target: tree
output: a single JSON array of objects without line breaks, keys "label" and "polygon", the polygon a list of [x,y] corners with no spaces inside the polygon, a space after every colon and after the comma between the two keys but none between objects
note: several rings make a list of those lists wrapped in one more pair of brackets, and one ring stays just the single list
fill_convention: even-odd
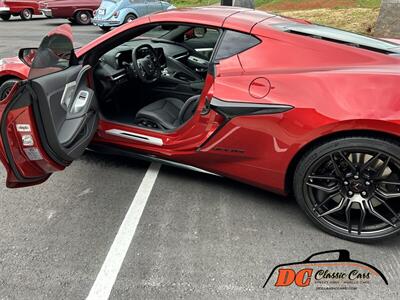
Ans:
[{"label": "tree", "polygon": [[249,8],[255,8],[255,0],[221,0],[221,5],[230,6],[235,6]]},{"label": "tree", "polygon": [[380,12],[374,32],[374,35],[378,37],[396,38],[400,38],[400,24],[399,20],[400,12],[400,0],[382,0]]}]

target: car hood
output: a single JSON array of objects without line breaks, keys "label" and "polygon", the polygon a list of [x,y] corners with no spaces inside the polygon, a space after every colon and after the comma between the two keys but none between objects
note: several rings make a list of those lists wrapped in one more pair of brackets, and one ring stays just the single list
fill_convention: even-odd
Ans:
[{"label": "car hood", "polygon": [[0,59],[0,65],[11,64],[23,64],[23,62],[17,57],[13,57],[9,58],[6,58]]}]

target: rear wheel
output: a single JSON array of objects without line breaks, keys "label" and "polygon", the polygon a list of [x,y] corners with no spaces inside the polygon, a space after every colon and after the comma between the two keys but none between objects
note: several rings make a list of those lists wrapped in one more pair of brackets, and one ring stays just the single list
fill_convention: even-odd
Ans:
[{"label": "rear wheel", "polygon": [[134,14],[129,14],[125,17],[124,22],[125,23],[129,23],[133,21],[137,18]]},{"label": "rear wheel", "polygon": [[4,83],[0,85],[0,101],[5,99],[9,94],[14,85],[20,80],[15,79],[11,79],[4,82]]},{"label": "rear wheel", "polygon": [[22,20],[31,20],[33,15],[33,13],[31,9],[25,9],[21,11],[20,16]]},{"label": "rear wheel", "polygon": [[6,21],[10,20],[11,16],[11,14],[3,14],[5,15],[1,15],[0,18],[5,21]]},{"label": "rear wheel", "polygon": [[91,22],[92,15],[91,14],[89,11],[79,11],[75,14],[75,18],[74,18],[77,24],[82,25],[89,25]]},{"label": "rear wheel", "polygon": [[330,141],[309,151],[300,162],[295,172],[294,187],[295,196],[299,204],[308,216],[317,226],[331,234],[353,241],[374,241],[398,234],[400,229],[400,148],[398,144],[390,140],[366,137],[349,137]]},{"label": "rear wheel", "polygon": [[100,29],[104,31],[105,32],[106,32],[110,31],[111,27],[105,26],[100,26]]}]

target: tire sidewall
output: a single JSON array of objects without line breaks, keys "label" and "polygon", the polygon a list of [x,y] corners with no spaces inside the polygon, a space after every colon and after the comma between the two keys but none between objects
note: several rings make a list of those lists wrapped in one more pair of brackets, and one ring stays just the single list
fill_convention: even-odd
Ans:
[{"label": "tire sidewall", "polygon": [[341,148],[353,147],[366,148],[383,152],[395,157],[400,161],[400,157],[394,155],[396,153],[400,153],[400,147],[396,144],[388,140],[368,137],[347,137],[330,141],[314,148],[305,154],[297,166],[293,183],[293,189],[296,200],[299,205],[306,214],[318,227],[332,235],[345,239],[358,242],[371,242],[383,239],[390,236],[394,236],[400,233],[400,226],[396,229],[379,236],[367,236],[359,237],[354,235],[350,235],[335,231],[326,225],[325,223],[315,216],[306,202],[307,200],[306,189],[304,185],[305,178],[309,170],[313,165],[316,160],[328,154]]},{"label": "tire sidewall", "polygon": [[[32,11],[29,9],[25,9],[21,11],[20,16],[22,20],[31,20],[33,15]],[[28,15],[25,15],[26,14]]]},{"label": "tire sidewall", "polygon": [[[125,18],[124,20],[124,24],[134,21],[134,20],[138,18],[136,16],[132,14],[128,14]],[[132,21],[129,21],[130,20]]]},{"label": "tire sidewall", "polygon": [[[75,15],[75,22],[80,25],[89,25],[91,23],[91,19],[92,17],[90,13],[91,12],[85,11],[78,11]],[[87,21],[82,20],[82,16],[85,15],[87,16]]]}]

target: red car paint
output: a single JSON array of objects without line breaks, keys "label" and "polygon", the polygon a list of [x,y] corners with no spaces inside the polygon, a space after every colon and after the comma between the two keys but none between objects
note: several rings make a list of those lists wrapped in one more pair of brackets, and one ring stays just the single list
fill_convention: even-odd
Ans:
[{"label": "red car paint", "polygon": [[81,11],[90,11],[93,17],[93,12],[100,6],[102,0],[47,0],[43,1],[40,1],[40,9],[46,16],[54,18],[65,18],[69,19],[73,18],[76,12]]},{"label": "red car paint", "polygon": [[[163,133],[111,122],[101,119],[93,142],[116,146],[184,163],[283,194],[288,191],[287,181],[292,175],[292,167],[305,148],[329,136],[358,132],[377,132],[399,138],[400,134],[400,59],[396,57],[317,39],[278,31],[270,25],[286,20],[260,12],[234,8],[214,8],[174,10],[140,18],[100,37],[77,51],[77,56],[82,57],[105,41],[133,27],[152,22],[186,22],[226,28],[250,33],[258,37],[262,43],[246,51],[219,62],[214,76],[208,75],[198,108],[192,119],[172,133]],[[225,124],[221,115],[212,109],[207,115],[200,114],[207,100],[213,97],[231,102],[291,105],[293,109],[284,113],[240,116],[233,118]],[[139,141],[128,140],[106,133],[110,129],[120,129],[159,138],[163,141],[163,146],[150,145]],[[63,168],[56,165],[48,164],[40,167],[43,177],[47,175],[45,168],[50,172]],[[39,166],[21,165],[21,170],[34,174]],[[18,182],[9,171],[7,181],[9,186],[18,186]],[[265,83],[257,86],[256,97],[250,93],[255,81]],[[11,99],[11,95],[0,104],[0,115]],[[17,73],[15,64],[7,63],[5,69]],[[9,170],[7,159],[3,155],[2,160]],[[16,142],[13,151],[20,151]]]},{"label": "red car paint", "polygon": [[[0,10],[1,14],[7,13],[8,12],[12,15],[18,15],[25,9],[29,9],[32,11],[33,15],[40,15],[42,14],[39,8],[39,0],[4,0],[0,1]],[[2,8],[7,8],[10,10],[8,11],[2,11],[1,12]]]}]

